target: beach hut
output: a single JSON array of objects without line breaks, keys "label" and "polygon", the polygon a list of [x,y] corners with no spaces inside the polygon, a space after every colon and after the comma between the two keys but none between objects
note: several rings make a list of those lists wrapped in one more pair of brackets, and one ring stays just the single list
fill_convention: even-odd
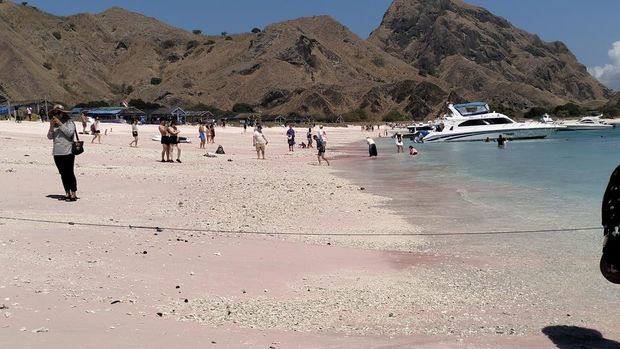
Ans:
[{"label": "beach hut", "polygon": [[286,125],[287,121],[286,117],[280,115],[276,117],[274,121],[275,121],[275,123],[282,125]]},{"label": "beach hut", "polygon": [[143,124],[146,120],[146,115],[143,111],[133,107],[103,107],[91,109],[84,111],[87,116],[95,118],[99,118],[100,122],[117,123],[125,123],[130,122],[134,119],[138,119]]}]

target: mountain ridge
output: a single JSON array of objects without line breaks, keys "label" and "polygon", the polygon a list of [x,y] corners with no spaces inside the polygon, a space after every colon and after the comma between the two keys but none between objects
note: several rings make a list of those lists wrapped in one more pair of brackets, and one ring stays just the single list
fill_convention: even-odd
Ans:
[{"label": "mountain ridge", "polygon": [[[421,118],[437,114],[450,98],[486,99],[518,109],[541,105],[552,106],[574,100],[580,103],[602,104],[611,96],[609,91],[581,74],[570,51],[562,43],[543,43],[541,69],[527,76],[515,70],[514,65],[495,58],[499,52],[505,59],[507,48],[486,42],[494,35],[506,35],[510,32],[480,34],[475,31],[477,23],[461,23],[459,28],[472,27],[470,36],[479,40],[461,44],[444,31],[453,26],[447,19],[455,11],[470,11],[503,30],[514,29],[508,21],[460,1],[442,0],[434,7],[425,0],[396,0],[387,11],[381,25],[366,39],[362,39],[330,16],[303,17],[269,25],[260,32],[221,36],[197,35],[161,22],[156,19],[115,6],[97,14],[79,14],[63,17],[53,16],[30,7],[6,2],[0,4],[0,61],[12,69],[0,71],[0,90],[14,99],[50,98],[71,104],[88,100],[137,98],[166,105],[188,106],[202,102],[229,111],[237,102],[251,105],[258,111],[268,113],[300,113],[322,115],[332,115],[362,109],[374,119],[395,110]],[[449,55],[425,41],[427,57],[415,53],[420,43],[419,27],[432,19],[436,30],[445,34]],[[477,45],[485,50],[481,56],[462,51]],[[425,61],[438,64],[437,71],[430,70]],[[563,90],[557,80],[569,79]],[[431,7],[420,13],[415,5]],[[402,28],[403,22],[411,31],[394,32]],[[518,45],[517,55],[525,55]]]}]

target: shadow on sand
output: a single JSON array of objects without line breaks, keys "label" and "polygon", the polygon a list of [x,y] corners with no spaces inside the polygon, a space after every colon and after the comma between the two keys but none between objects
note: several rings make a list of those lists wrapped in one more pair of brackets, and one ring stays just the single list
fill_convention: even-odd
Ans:
[{"label": "shadow on sand", "polygon": [[542,332],[560,349],[616,349],[620,348],[620,342],[615,341],[603,338],[602,334],[598,331],[591,329],[574,326],[559,325],[561,326],[551,326],[543,328]]},{"label": "shadow on sand", "polygon": [[65,195],[49,194],[51,195],[47,195],[46,198],[54,199],[59,200],[63,200],[67,197]]}]

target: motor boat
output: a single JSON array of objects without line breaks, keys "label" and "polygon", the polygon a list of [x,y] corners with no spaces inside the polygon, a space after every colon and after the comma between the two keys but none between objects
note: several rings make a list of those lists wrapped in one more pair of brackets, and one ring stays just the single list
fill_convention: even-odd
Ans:
[{"label": "motor boat", "polygon": [[456,104],[448,104],[448,111],[434,131],[430,131],[422,140],[424,142],[444,142],[467,141],[477,141],[495,139],[500,135],[510,140],[529,139],[542,139],[555,132],[565,126],[560,125],[535,122],[522,123],[516,122],[504,114],[491,112],[487,102],[472,102],[474,103]]},{"label": "motor boat", "polygon": [[563,128],[559,131],[581,131],[600,130],[609,129],[614,127],[614,125],[604,123],[600,121],[601,114],[597,116],[587,116],[581,118],[575,122],[562,123],[561,125],[566,126]]}]

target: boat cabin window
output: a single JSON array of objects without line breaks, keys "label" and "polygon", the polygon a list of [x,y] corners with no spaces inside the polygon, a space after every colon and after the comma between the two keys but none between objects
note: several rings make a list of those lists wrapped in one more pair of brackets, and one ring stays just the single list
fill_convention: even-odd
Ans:
[{"label": "boat cabin window", "polygon": [[454,106],[460,114],[464,116],[477,115],[482,114],[489,113],[489,109],[487,105],[486,104],[472,103],[470,104],[456,105]]},{"label": "boat cabin window", "polygon": [[480,126],[487,125],[487,124],[484,120],[480,119],[475,119],[477,120],[469,120],[465,121],[460,124],[459,123],[459,127],[473,126]]},{"label": "boat cabin window", "polygon": [[488,119],[485,119],[486,122],[490,124],[509,124],[513,123],[512,121],[506,118],[492,118]]}]

